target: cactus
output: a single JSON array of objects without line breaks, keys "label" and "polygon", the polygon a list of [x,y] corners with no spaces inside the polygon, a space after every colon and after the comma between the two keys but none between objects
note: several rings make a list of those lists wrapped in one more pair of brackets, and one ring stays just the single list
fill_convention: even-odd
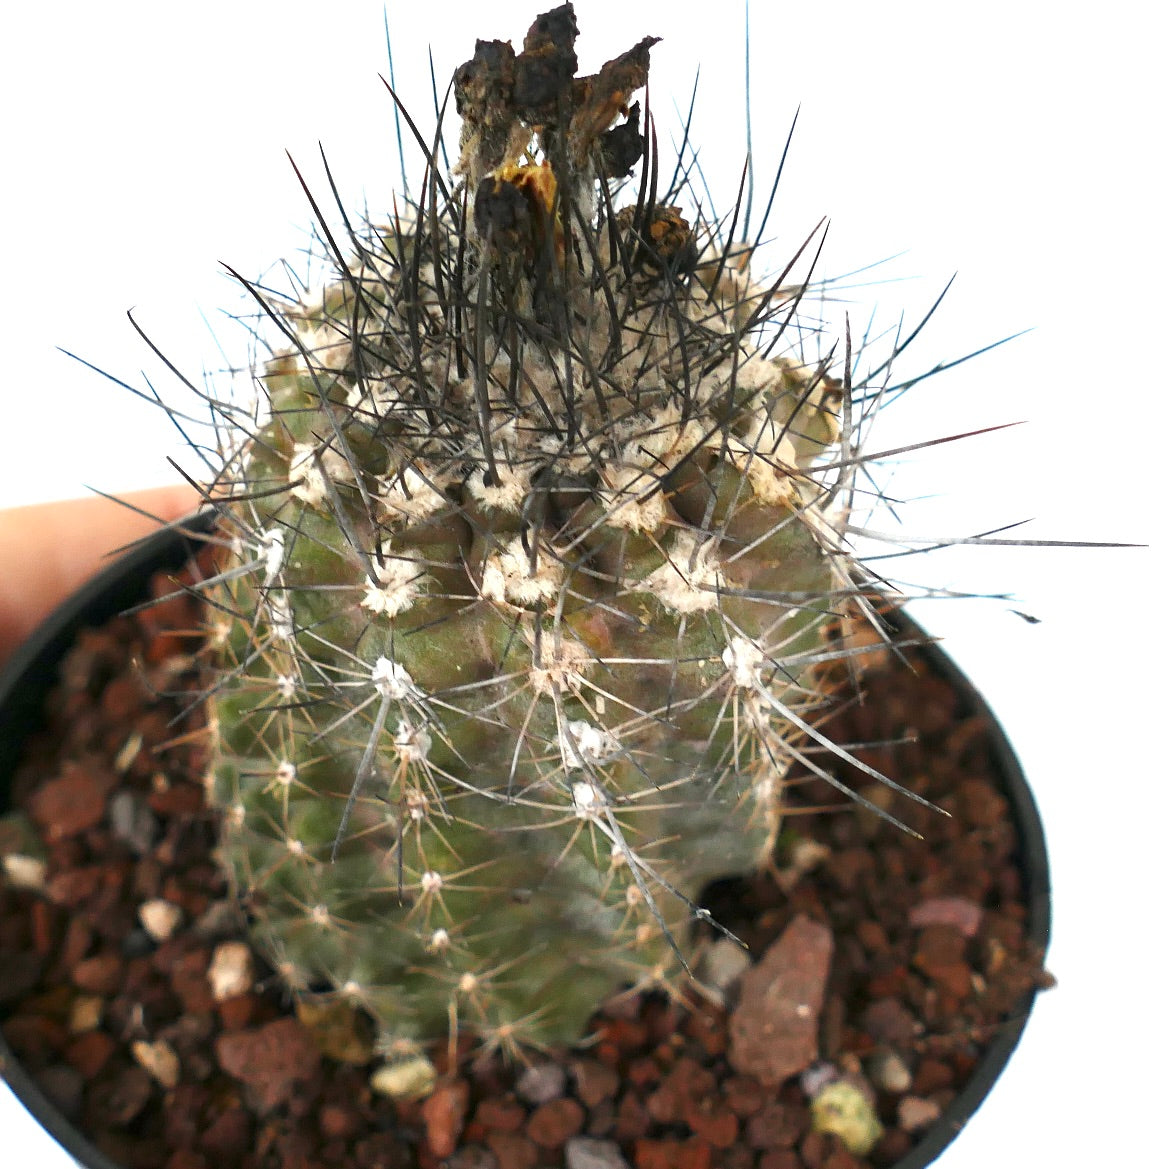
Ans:
[{"label": "cactus", "polygon": [[280,334],[280,350],[257,372],[265,406],[254,426],[226,439],[225,467],[208,494],[219,513],[220,565],[208,589],[222,669],[212,688],[213,761],[208,787],[223,818],[222,856],[246,902],[257,941],[295,992],[337,996],[369,1011],[393,1050],[464,1026],[496,1049],[575,1041],[598,1003],[618,986],[674,990],[690,979],[709,917],[697,901],[708,881],[766,864],[783,816],[785,769],[812,746],[844,755],[814,729],[824,663],[846,653],[824,640],[825,621],[862,602],[864,577],[843,540],[855,457],[847,354],[840,379],[790,342],[802,285],[752,282],[749,249],[683,210],[677,182],[665,190],[651,127],[633,96],[646,84],[653,37],[579,78],[569,3],[537,18],[518,53],[505,41],[480,42],[453,82],[462,131],[456,172],[448,182],[431,155],[425,197],[352,236],[345,252],[328,236],[335,276],[293,304],[251,287]]}]

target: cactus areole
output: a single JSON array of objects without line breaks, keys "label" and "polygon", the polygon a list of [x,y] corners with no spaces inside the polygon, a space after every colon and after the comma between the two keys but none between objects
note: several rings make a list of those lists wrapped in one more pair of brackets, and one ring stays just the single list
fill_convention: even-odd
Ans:
[{"label": "cactus areole", "polygon": [[454,78],[462,151],[450,181],[430,167],[424,196],[336,249],[334,278],[290,307],[256,291],[282,335],[281,350],[259,370],[263,416],[231,446],[214,492],[224,553],[210,595],[222,669],[213,687],[211,792],[223,818],[222,857],[246,903],[256,941],[295,992],[343,998],[370,1011],[392,1051],[465,1027],[494,1048],[576,1041],[597,1004],[620,987],[677,989],[693,976],[703,885],[765,864],[783,815],[785,769],[816,741],[817,667],[833,655],[821,628],[863,591],[843,540],[849,489],[848,386],[790,339],[801,286],[757,285],[748,274],[749,245],[733,245],[674,206],[634,94],[647,83],[651,37],[582,78],[578,77],[573,6],[567,4],[536,19],[518,53],[505,41],[482,41]]}]

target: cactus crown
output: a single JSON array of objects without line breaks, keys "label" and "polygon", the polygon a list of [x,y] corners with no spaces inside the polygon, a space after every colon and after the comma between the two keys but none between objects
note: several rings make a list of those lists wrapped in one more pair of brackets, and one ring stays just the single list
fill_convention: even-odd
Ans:
[{"label": "cactus crown", "polygon": [[844,543],[860,393],[821,362],[805,363],[792,339],[803,285],[751,281],[750,248],[683,216],[680,178],[665,182],[651,127],[633,96],[646,83],[653,37],[578,78],[572,5],[539,16],[517,54],[507,42],[482,41],[453,79],[462,132],[455,176],[442,177],[432,149],[423,199],[350,236],[348,255],[326,231],[336,276],[292,304],[249,286],[281,334],[281,350],[257,372],[265,409],[252,426],[231,417],[223,471],[209,493],[220,516],[221,566],[210,586],[222,670],[211,691],[216,744],[208,787],[224,818],[222,854],[246,899],[255,935],[291,988],[359,1003],[373,1014],[391,1048],[464,1024],[493,1046],[575,1040],[595,1005],[619,984],[675,988],[691,971],[703,885],[765,862],[782,818],[784,772],[809,739],[841,755],[812,725],[822,694],[819,666],[847,652],[823,640],[824,621],[863,604],[866,582]]}]

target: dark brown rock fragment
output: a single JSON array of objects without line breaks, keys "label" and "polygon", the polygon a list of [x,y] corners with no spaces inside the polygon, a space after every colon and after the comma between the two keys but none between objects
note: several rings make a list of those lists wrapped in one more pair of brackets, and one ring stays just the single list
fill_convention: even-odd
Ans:
[{"label": "dark brown rock fragment", "polygon": [[739,1074],[752,1075],[765,1085],[776,1085],[807,1067],[817,1056],[817,1030],[833,948],[832,936],[829,928],[803,915],[796,917],[756,964],[743,975],[740,1001],[730,1020],[730,1062]]},{"label": "dark brown rock fragment", "polygon": [[296,1019],[285,1017],[255,1029],[220,1036],[215,1044],[216,1054],[221,1068],[230,1075],[244,1082],[259,1111],[266,1114],[290,1100],[297,1082],[310,1079],[318,1070],[321,1056],[307,1032]]}]

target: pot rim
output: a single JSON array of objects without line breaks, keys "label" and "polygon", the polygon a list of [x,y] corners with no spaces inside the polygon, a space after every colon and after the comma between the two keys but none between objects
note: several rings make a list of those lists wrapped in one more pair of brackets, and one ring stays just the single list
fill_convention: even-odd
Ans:
[{"label": "pot rim", "polygon": [[[56,677],[58,661],[82,628],[103,623],[142,601],[149,576],[158,569],[177,569],[189,559],[214,527],[215,511],[207,510],[154,533],[100,572],[54,610],[0,672],[0,811],[6,810],[9,778],[15,767],[24,738],[38,727],[41,706]],[[1050,869],[1040,814],[1033,795],[1003,728],[976,687],[902,609],[884,614],[901,644],[913,644],[960,697],[959,711],[983,718],[1015,826],[1028,910],[1027,935],[1045,956],[1049,942],[1051,914]],[[987,1097],[1020,1040],[1038,992],[1032,990],[1012,1017],[1001,1023],[969,1080],[919,1141],[891,1169],[925,1169],[948,1147]],[[0,1074],[20,1102],[53,1139],[85,1169],[125,1169],[94,1146],[84,1134],[55,1107],[27,1073],[0,1034]]]}]

